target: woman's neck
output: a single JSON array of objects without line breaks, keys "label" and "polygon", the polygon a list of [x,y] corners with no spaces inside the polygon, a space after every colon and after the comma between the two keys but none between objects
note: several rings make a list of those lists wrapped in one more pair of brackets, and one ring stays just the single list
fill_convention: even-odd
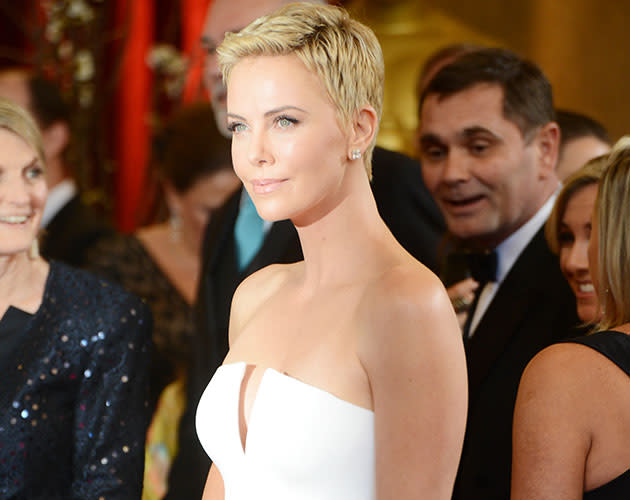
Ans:
[{"label": "woman's neck", "polygon": [[295,221],[301,244],[304,257],[304,284],[306,288],[325,286],[333,286],[356,282],[356,277],[366,272],[386,255],[376,247],[394,242],[393,237],[380,216],[367,178],[363,171],[353,179],[349,179],[347,187],[341,191],[338,202],[331,209],[321,216],[307,223]]},{"label": "woman's neck", "polygon": [[195,302],[198,279],[200,271],[200,249],[195,250],[182,239],[173,241],[168,223],[156,224],[139,230],[136,235],[156,264],[171,283],[191,306]]},{"label": "woman's neck", "polygon": [[0,318],[10,306],[17,307],[30,313],[36,312],[41,302],[49,267],[47,263],[40,258],[32,259],[27,256],[25,251],[17,254],[0,257]]}]

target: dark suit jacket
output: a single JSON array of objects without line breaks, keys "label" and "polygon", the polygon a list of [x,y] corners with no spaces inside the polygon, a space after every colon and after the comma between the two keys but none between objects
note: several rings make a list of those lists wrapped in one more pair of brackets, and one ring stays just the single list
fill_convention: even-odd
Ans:
[{"label": "dark suit jacket", "polygon": [[[189,374],[187,390],[187,406],[179,428],[180,451],[173,464],[169,479],[169,491],[165,500],[197,500],[201,497],[210,462],[197,439],[194,420],[197,404],[203,391],[228,351],[228,334],[229,312],[233,293],[246,276],[269,264],[294,262],[302,259],[301,249],[295,229],[290,221],[273,223],[260,251],[243,273],[237,272],[235,252],[234,228],[240,201],[240,190],[217,213],[213,214],[204,239],[203,265],[198,298],[198,340],[192,351],[196,358]],[[430,267],[435,268],[437,243],[443,228],[441,215],[423,184],[419,163],[401,154],[376,147],[373,163],[373,188],[379,212],[401,244],[413,255]]]},{"label": "dark suit jacket", "polygon": [[413,256],[436,273],[438,269],[437,248],[445,229],[445,224],[440,211],[426,187],[422,178],[420,163],[415,160],[399,153],[376,147],[373,156],[373,173],[372,188],[380,215],[401,245]]},{"label": "dark suit jacket", "polygon": [[469,382],[469,412],[464,447],[453,498],[476,500],[509,499],[510,492],[512,416],[520,377],[528,361],[543,348],[563,338],[569,337],[578,323],[574,296],[560,271],[557,257],[549,251],[542,228],[523,251],[506,277],[482,318],[470,340],[465,344]]},{"label": "dark suit jacket", "polygon": [[82,267],[85,263],[86,253],[88,249],[103,237],[112,235],[114,231],[112,227],[89,206],[82,201],[79,195],[75,195],[53,218],[46,227],[41,240],[41,254],[48,260],[52,259],[64,262],[76,267]]}]

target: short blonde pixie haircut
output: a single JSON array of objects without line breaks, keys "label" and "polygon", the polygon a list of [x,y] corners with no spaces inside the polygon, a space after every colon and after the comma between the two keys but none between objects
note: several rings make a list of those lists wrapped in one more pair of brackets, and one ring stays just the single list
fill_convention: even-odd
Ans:
[{"label": "short blonde pixie haircut", "polygon": [[[349,17],[348,13],[339,7],[301,3],[293,3],[285,6],[266,16],[259,18],[237,33],[227,33],[224,41],[217,49],[219,64],[225,83],[229,82],[231,71],[238,62],[247,57],[288,55],[295,54],[307,68],[317,74],[336,108],[340,127],[348,130],[360,107],[367,105],[373,106],[380,121],[383,99],[384,65],[381,48],[375,35],[371,29]],[[366,172],[371,180],[371,161],[375,138],[363,155]]]},{"label": "short blonde pixie haircut", "polygon": [[4,129],[9,131],[21,138],[29,147],[35,151],[43,167],[45,167],[45,156],[41,134],[34,118],[25,110],[21,107],[6,99],[0,97],[0,129]]},{"label": "short blonde pixie haircut", "polygon": [[624,137],[616,144],[610,154],[607,168],[602,177],[599,187],[596,205],[599,243],[598,272],[598,289],[599,301],[602,307],[602,317],[596,328],[602,330],[609,329],[630,322],[630,156],[630,138]]},{"label": "short blonde pixie haircut", "polygon": [[582,167],[569,176],[564,182],[561,190],[556,199],[551,213],[547,221],[545,228],[545,234],[549,247],[553,253],[559,254],[561,245],[560,240],[560,228],[569,200],[580,190],[590,185],[598,184],[608,163],[609,154],[605,154],[590,160]]}]

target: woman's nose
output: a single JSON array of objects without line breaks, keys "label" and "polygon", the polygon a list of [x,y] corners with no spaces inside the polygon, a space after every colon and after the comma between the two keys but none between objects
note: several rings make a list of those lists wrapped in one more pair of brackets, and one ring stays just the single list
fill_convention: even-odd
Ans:
[{"label": "woman's nose", "polygon": [[30,202],[30,198],[28,190],[23,179],[19,178],[16,178],[12,180],[7,179],[0,183],[0,200],[2,200],[6,203],[16,206],[24,206]]},{"label": "woman's nose", "polygon": [[270,163],[272,157],[269,150],[266,135],[262,132],[252,132],[249,144],[248,159],[251,164],[255,166],[262,166]]},{"label": "woman's nose", "polygon": [[568,250],[569,254],[568,255],[566,264],[568,269],[572,272],[587,272],[589,268],[588,265],[588,257],[587,253],[588,245],[588,239],[576,239],[572,246]]}]

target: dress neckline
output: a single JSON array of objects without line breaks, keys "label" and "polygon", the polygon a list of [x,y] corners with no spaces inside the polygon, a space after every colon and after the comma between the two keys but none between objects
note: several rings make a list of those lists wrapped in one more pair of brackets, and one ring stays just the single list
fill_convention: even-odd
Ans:
[{"label": "dress neckline", "polygon": [[346,405],[368,413],[374,416],[374,411],[341,398],[324,389],[308,383],[288,374],[279,371],[271,367],[262,368],[254,363],[250,363],[243,361],[237,361],[235,362],[227,363],[219,366],[217,370],[224,368],[229,368],[238,366],[243,368],[243,374],[246,366],[253,366],[257,368],[261,368],[263,372],[259,386],[259,388],[268,372],[269,373],[281,380],[291,383],[297,384],[308,389],[319,393],[335,400],[344,405]]},{"label": "dress neckline", "polygon": [[[27,326],[30,321],[40,313],[50,289],[53,278],[56,272],[56,268],[58,264],[55,260],[48,263],[48,272],[45,281],[41,301],[35,312],[31,313],[13,305],[9,305],[9,306],[2,317],[0,317],[0,325],[8,318],[11,319],[11,323],[18,318],[24,321]],[[2,331],[0,330],[0,336]]]},{"label": "dress neckline", "polygon": [[252,422],[255,422],[256,411],[259,404],[261,390],[266,389],[266,383],[270,377],[281,383],[284,383],[305,389],[312,393],[331,401],[340,406],[353,411],[357,411],[363,414],[368,418],[373,419],[374,415],[373,410],[362,407],[341,398],[323,389],[308,383],[302,381],[290,375],[281,372],[271,367],[267,367],[263,368],[254,363],[248,363],[244,361],[238,361],[221,365],[217,368],[217,372],[225,370],[240,369],[240,375],[239,392],[237,400],[237,414],[240,415],[244,388],[242,387],[242,383],[247,371],[248,367],[260,368],[262,371],[262,375],[254,397],[246,424],[246,428],[243,435],[240,428],[240,422],[237,418],[236,427],[240,446],[240,450],[243,456],[247,455],[248,445]]}]

